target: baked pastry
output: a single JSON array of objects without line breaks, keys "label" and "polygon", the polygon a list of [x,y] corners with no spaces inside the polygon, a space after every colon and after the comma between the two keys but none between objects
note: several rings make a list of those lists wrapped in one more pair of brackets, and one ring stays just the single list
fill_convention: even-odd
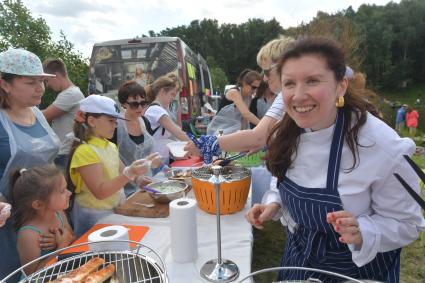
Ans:
[{"label": "baked pastry", "polygon": [[92,273],[85,279],[84,283],[101,283],[103,282],[113,275],[115,271],[115,267],[113,264],[109,264],[109,265],[102,269],[98,271]]},{"label": "baked pastry", "polygon": [[97,257],[94,257],[87,262],[83,265],[67,274],[53,281],[50,282],[55,283],[71,283],[84,282],[84,281],[89,275],[89,274],[98,269],[98,267],[104,264],[105,260],[101,258]]}]

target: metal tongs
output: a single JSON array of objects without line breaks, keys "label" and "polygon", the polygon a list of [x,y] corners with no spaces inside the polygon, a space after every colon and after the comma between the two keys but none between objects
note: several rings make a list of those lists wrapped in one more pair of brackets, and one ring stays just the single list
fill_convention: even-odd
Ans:
[{"label": "metal tongs", "polygon": [[[396,173],[394,173],[395,178],[396,177],[406,190],[421,207],[421,208],[425,210],[425,202],[421,197],[420,195],[416,193],[400,175]],[[403,155],[404,157],[414,170],[423,182],[425,183],[425,174],[422,170],[409,156],[405,155]]]},{"label": "metal tongs", "polygon": [[223,167],[226,166],[232,161],[236,160],[245,156],[249,153],[247,152],[244,152],[237,154],[230,157],[228,157],[222,160],[218,163],[218,165]]}]

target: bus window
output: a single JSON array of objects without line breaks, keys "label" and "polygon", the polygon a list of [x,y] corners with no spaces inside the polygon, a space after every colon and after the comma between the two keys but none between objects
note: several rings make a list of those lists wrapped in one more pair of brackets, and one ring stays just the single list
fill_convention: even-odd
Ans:
[{"label": "bus window", "polygon": [[132,57],[132,50],[130,49],[122,49],[121,52],[121,57],[123,60],[127,59],[131,59]]},{"label": "bus window", "polygon": [[140,59],[141,58],[146,58],[147,50],[146,48],[142,49],[137,49],[136,52],[136,58]]}]

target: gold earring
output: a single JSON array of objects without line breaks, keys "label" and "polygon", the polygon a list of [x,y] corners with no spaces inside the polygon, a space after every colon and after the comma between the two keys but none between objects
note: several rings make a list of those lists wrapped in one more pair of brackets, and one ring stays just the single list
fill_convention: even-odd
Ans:
[{"label": "gold earring", "polygon": [[337,108],[341,108],[343,107],[345,103],[344,98],[343,96],[338,96],[338,98],[336,102],[335,103],[335,104]]}]

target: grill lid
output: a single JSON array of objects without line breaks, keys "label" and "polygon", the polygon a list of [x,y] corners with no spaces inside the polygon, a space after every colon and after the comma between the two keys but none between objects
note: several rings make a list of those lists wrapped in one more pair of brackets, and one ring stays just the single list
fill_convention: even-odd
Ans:
[{"label": "grill lid", "polygon": [[[221,175],[226,181],[227,182],[238,181],[251,176],[251,172],[250,169],[244,167],[234,166],[225,166],[221,168],[220,176]],[[199,168],[192,171],[192,178],[198,179],[204,181],[208,181],[213,175],[213,171],[210,166],[206,166]]]}]

